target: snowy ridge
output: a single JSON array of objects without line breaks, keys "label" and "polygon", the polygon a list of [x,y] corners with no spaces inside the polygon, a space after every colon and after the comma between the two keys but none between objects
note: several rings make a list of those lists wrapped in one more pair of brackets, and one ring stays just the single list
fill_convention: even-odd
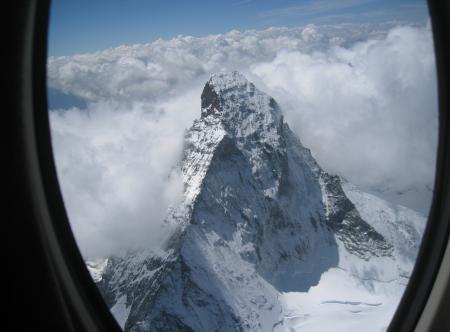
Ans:
[{"label": "snowy ridge", "polygon": [[94,281],[94,282],[98,283],[102,280],[102,276],[108,263],[108,259],[99,259],[95,260],[90,260],[86,261],[86,265],[91,276]]},{"label": "snowy ridge", "polygon": [[396,259],[396,263],[401,266],[406,271],[411,271],[419,248],[421,237],[423,233],[425,225],[425,219],[423,215],[408,208],[398,205],[393,205],[374,195],[360,191],[357,187],[347,182],[343,182],[343,188],[346,194],[354,203],[363,218],[393,245],[393,254]]},{"label": "snowy ridge", "polygon": [[416,254],[424,222],[422,217],[405,208],[394,207],[379,199],[358,191],[338,177],[325,173],[283,120],[281,111],[274,99],[260,91],[239,72],[214,74],[206,84],[201,97],[202,105],[201,116],[186,133],[184,155],[180,167],[185,185],[183,202],[169,212],[166,223],[173,232],[161,252],[141,251],[110,258],[97,283],[114,315],[125,331],[323,331],[333,326],[334,331],[360,330],[370,325],[377,331],[386,327],[408,279]]},{"label": "snowy ridge", "polygon": [[204,118],[203,121],[195,121],[190,130],[186,133],[185,140],[185,157],[182,164],[182,171],[185,188],[186,205],[192,204],[200,190],[201,183],[206,173],[216,148],[226,134],[221,122],[216,118],[210,116]]}]

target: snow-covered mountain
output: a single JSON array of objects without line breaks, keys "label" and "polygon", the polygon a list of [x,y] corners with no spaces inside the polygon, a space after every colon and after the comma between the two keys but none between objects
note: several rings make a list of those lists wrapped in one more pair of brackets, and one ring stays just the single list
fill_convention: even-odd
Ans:
[{"label": "snow-covered mountain", "polygon": [[184,155],[180,167],[185,186],[183,201],[169,212],[166,222],[167,234],[160,251],[141,250],[110,258],[106,261],[89,262],[88,266],[109,307],[125,331],[327,331],[347,331],[351,328],[377,331],[386,328],[407,281],[414,262],[425,221],[422,216],[406,208],[394,206],[372,195],[360,191],[338,177],[324,172],[284,121],[281,111],[275,100],[259,90],[238,72],[214,74],[205,85],[201,98],[201,116],[186,133]]}]

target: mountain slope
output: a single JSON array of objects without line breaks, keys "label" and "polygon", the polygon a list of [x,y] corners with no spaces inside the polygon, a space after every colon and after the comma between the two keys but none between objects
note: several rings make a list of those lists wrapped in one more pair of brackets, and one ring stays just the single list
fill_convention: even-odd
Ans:
[{"label": "mountain slope", "polygon": [[[206,84],[201,97],[201,116],[186,133],[184,155],[180,167],[185,185],[183,202],[170,212],[166,222],[167,229],[173,230],[160,252],[140,251],[109,259],[97,282],[115,316],[126,331],[265,331],[317,327],[308,310],[319,317],[324,311],[313,304],[319,299],[330,307],[373,305],[351,297],[356,294],[366,298],[372,294],[401,294],[415,257],[420,231],[409,227],[407,212],[398,227],[382,226],[385,221],[396,226],[397,214],[378,218],[376,211],[371,214],[369,204],[363,205],[365,195],[342,185],[341,178],[325,173],[284,121],[281,111],[274,99],[257,89],[238,72],[214,74]],[[322,286],[330,287],[334,280],[347,280],[352,280],[338,300],[316,296]],[[406,231],[412,243],[410,247],[403,246],[401,236]],[[422,223],[420,216],[410,214],[417,226]]]}]

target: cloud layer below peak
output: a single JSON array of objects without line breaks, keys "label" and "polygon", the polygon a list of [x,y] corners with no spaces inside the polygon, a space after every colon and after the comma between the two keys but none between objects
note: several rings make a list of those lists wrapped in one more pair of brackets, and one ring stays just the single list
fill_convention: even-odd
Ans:
[{"label": "cloud layer below peak", "polygon": [[161,223],[169,206],[178,199],[182,189],[180,180],[173,170],[181,155],[184,131],[200,113],[200,94],[204,84],[212,73],[223,70],[240,70],[259,87],[277,99],[285,114],[286,120],[326,170],[336,173],[369,190],[381,193],[390,199],[426,212],[431,195],[429,187],[433,182],[437,129],[437,105],[435,67],[432,39],[429,27],[381,25],[354,25],[320,26],[312,25],[300,28],[273,28],[262,31],[232,32],[198,38],[183,36],[170,40],[159,40],[149,44],[125,46],[96,53],[54,58],[48,60],[49,88],[86,100],[86,107],[51,111],[50,115],[57,168],[69,216],[80,247],[86,256],[99,256],[136,246],[147,246],[157,240]]}]

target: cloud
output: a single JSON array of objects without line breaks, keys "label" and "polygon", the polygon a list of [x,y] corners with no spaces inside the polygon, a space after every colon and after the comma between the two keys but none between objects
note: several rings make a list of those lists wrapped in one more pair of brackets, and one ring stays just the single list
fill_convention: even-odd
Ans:
[{"label": "cloud", "polygon": [[437,126],[437,102],[434,57],[430,32],[425,29],[400,27],[391,30],[385,38],[359,43],[349,48],[333,47],[324,53],[304,54],[297,52],[280,52],[273,61],[253,66],[252,72],[265,82],[272,94],[283,104],[288,122],[292,125],[322,165],[332,172],[344,175],[351,181],[367,188],[389,186],[399,188],[422,187],[433,182]]},{"label": "cloud", "polygon": [[94,101],[103,99],[125,101],[154,101],[173,97],[182,93],[185,88],[194,84],[203,84],[203,80],[209,76],[211,72],[229,68],[245,68],[258,62],[273,60],[280,51],[299,51],[305,53],[327,49],[335,44],[347,46],[365,39],[384,35],[389,25],[347,25],[338,26],[318,26],[310,25],[303,28],[271,28],[261,31],[248,31],[242,32],[234,30],[224,35],[213,35],[201,38],[182,36],[169,40],[158,40],[152,43],[123,46],[94,53],[62,57],[50,57],[48,61],[48,74],[49,86],[68,94]]},{"label": "cloud", "polygon": [[[58,176],[69,218],[81,251],[87,257],[96,257],[142,247],[148,247],[157,250],[157,245],[168,230],[162,227],[169,207],[180,199],[182,194],[182,180],[175,167],[181,156],[185,124],[193,121],[200,106],[198,96],[200,91],[195,90],[186,92],[178,98],[151,106],[137,103],[132,105],[105,101],[92,103],[88,110],[73,109],[50,112],[54,153],[57,161]],[[187,112],[178,112],[185,107]]]},{"label": "cloud", "polygon": [[181,155],[184,131],[200,113],[200,95],[204,84],[212,72],[239,69],[260,88],[275,97],[281,106],[288,122],[306,146],[310,148],[322,167],[328,171],[339,174],[368,190],[382,192],[393,201],[399,197],[387,194],[398,191],[412,193],[403,203],[413,205],[421,201],[425,212],[431,194],[425,187],[433,183],[437,124],[436,83],[432,39],[429,27],[394,27],[390,25],[346,25],[332,26],[308,26],[300,28],[272,28],[262,31],[232,31],[223,35],[213,35],[200,38],[181,36],[171,40],[159,40],[149,44],[124,46],[95,53],[53,58],[48,61],[49,88],[87,101],[84,109],[52,110],[50,114],[53,141],[58,173],[66,205],[75,235],[85,256],[99,256],[139,246],[153,246],[163,235],[161,228],[168,206],[177,202],[182,192],[181,180],[174,169]]}]

